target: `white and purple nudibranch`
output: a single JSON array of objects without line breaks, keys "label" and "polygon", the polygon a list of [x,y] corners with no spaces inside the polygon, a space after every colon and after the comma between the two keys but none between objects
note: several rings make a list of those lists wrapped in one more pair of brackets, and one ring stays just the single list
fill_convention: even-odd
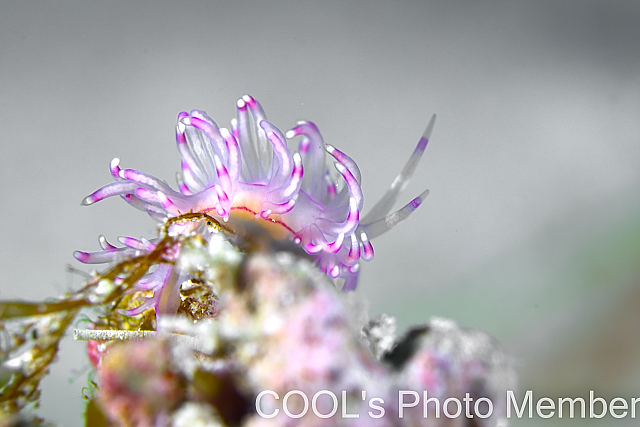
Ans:
[{"label": "white and purple nudibranch", "polygon": [[[418,208],[428,194],[428,189],[396,212],[389,213],[410,179],[426,147],[435,122],[434,114],[409,160],[383,196],[366,215],[360,217],[364,202],[359,168],[351,158],[333,146],[325,143],[316,125],[311,122],[300,122],[285,134],[267,120],[261,104],[246,94],[237,103],[237,119],[231,121],[231,131],[219,127],[204,111],[181,112],[178,116],[176,131],[177,146],[181,156],[181,171],[178,175],[178,192],[159,179],[134,169],[121,169],[117,158],[110,163],[110,170],[115,181],[99,189],[84,199],[82,205],[89,205],[112,196],[120,196],[130,204],[160,220],[190,212],[207,213],[232,228],[236,224],[249,219],[265,227],[274,239],[288,239],[313,256],[320,269],[333,278],[345,278],[343,290],[350,291],[356,287],[360,260],[370,261],[375,257],[371,240],[391,229]],[[152,307],[158,312],[166,312],[168,307],[160,307],[160,294],[169,288],[177,291],[184,278],[173,272],[172,265],[162,264],[153,272],[139,281],[137,288],[154,290],[154,296],[128,314],[134,315]],[[91,253],[77,251],[74,255],[80,262],[92,264],[109,262],[153,250],[154,240],[126,238],[120,240],[126,246],[118,249],[100,236],[102,251]],[[289,149],[286,141],[301,136],[297,152]],[[339,174],[333,173],[326,161],[327,152]]]}]

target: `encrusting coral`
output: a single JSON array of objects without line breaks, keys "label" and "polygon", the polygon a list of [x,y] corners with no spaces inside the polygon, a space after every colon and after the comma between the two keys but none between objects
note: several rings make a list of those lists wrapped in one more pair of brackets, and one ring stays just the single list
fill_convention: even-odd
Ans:
[{"label": "encrusting coral", "polygon": [[[513,375],[508,359],[488,336],[480,332],[463,330],[450,321],[435,319],[410,330],[402,337],[396,337],[392,317],[385,316],[369,322],[357,294],[343,293],[310,262],[289,252],[241,252],[219,233],[205,243],[197,231],[180,237],[181,253],[171,262],[183,273],[196,277],[216,291],[216,315],[198,320],[185,314],[161,319],[155,332],[139,335],[143,339],[127,340],[127,329],[120,329],[125,340],[101,341],[102,350],[94,353],[97,387],[88,406],[87,426],[102,418],[103,425],[126,426],[305,426],[324,425],[347,426],[504,426],[505,390],[513,386]],[[473,399],[485,398],[492,402],[493,411],[489,418],[478,418],[489,411],[480,405],[480,414],[462,415],[450,418],[444,415],[442,405],[438,417],[432,403],[426,418],[422,404],[410,407],[416,395],[421,401],[425,392],[443,402],[448,398],[463,399],[468,392]],[[114,293],[125,294],[123,288],[106,285],[104,281],[131,283],[126,273],[116,278],[108,272],[94,280]],[[122,321],[117,311],[120,303],[101,303],[104,319]],[[15,356],[3,364],[25,370]],[[307,397],[306,415],[295,419],[305,408],[303,396]],[[97,321],[94,327],[101,328],[109,322]],[[113,337],[119,330],[103,329]],[[407,404],[400,413],[400,398]],[[336,412],[328,419],[317,416],[330,414]],[[145,259],[137,259],[136,264],[143,265]],[[292,390],[285,407],[283,400]]]},{"label": "encrusting coral", "polygon": [[[463,329],[450,320],[434,318],[396,337],[394,317],[385,314],[371,321],[359,294],[339,291],[333,278],[343,276],[349,291],[356,285],[358,258],[371,246],[366,234],[381,234],[408,216],[422,202],[420,196],[395,214],[387,215],[425,148],[432,121],[407,166],[374,211],[376,219],[358,223],[361,200],[359,171],[352,160],[331,146],[324,148],[339,162],[338,170],[346,181],[345,189],[337,194],[323,162],[324,149],[308,147],[309,141],[323,142],[310,122],[300,123],[292,135],[306,135],[300,146],[302,156],[281,146],[282,133],[266,121],[258,103],[249,96],[238,102],[239,119],[231,132],[222,131],[202,112],[180,115],[177,133],[183,161],[183,175],[179,194],[152,177],[133,170],[121,170],[116,161],[111,168],[116,181],[86,198],[90,203],[118,194],[128,202],[162,220],[156,239],[123,239],[126,248],[116,248],[101,238],[102,253],[76,252],[76,257],[87,263],[113,262],[105,272],[94,273],[83,288],[53,301],[34,303],[14,301],[0,302],[0,426],[48,424],[25,411],[39,402],[39,384],[56,355],[61,337],[82,310],[93,316],[88,329],[75,330],[75,339],[87,341],[86,351],[95,370],[91,390],[86,391],[86,426],[220,426],[268,427],[273,426],[351,426],[506,427],[506,390],[514,388],[515,377],[509,359],[492,339],[482,332]],[[244,191],[256,197],[255,220],[262,226],[278,208],[277,218],[290,230],[298,226],[294,204],[305,200],[304,192],[321,198],[320,210],[336,208],[331,221],[324,220],[290,235],[291,245],[238,220],[227,221],[233,208],[249,209],[235,204],[233,196]],[[239,155],[256,134],[261,147],[271,141],[273,162],[247,159]],[[198,202],[216,200],[215,208],[184,212],[176,208],[176,203]],[[303,179],[302,162],[320,175],[322,185]],[[345,234],[359,232],[346,245]],[[248,164],[258,168],[252,172],[241,169]],[[314,210],[303,203],[299,208],[308,213]],[[343,230],[337,218],[346,217]],[[313,231],[322,223],[322,235]],[[237,138],[244,146],[239,152]]]}]

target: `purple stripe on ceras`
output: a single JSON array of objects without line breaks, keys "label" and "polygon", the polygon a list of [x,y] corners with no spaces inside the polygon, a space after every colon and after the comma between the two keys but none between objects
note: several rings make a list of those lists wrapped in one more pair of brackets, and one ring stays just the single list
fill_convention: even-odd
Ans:
[{"label": "purple stripe on ceras", "polygon": [[[178,150],[182,159],[182,169],[190,169],[193,167],[197,167],[197,163],[195,159],[191,153],[188,147],[186,135],[186,125],[182,121],[183,119],[188,118],[190,119],[188,113],[184,111],[178,114],[176,129],[176,139]],[[186,164],[189,167],[185,167]]]},{"label": "purple stripe on ceras", "polygon": [[122,178],[120,175],[121,168],[119,166],[119,161],[121,161],[117,158],[114,158],[111,162],[109,167],[110,171],[110,172],[114,178],[118,179]]},{"label": "purple stripe on ceras", "polygon": [[135,196],[144,201],[149,203],[156,204],[160,203],[160,200],[158,196],[159,192],[152,191],[142,187],[137,187],[134,192]]},{"label": "purple stripe on ceras", "polygon": [[415,152],[423,153],[426,148],[428,143],[428,139],[424,137],[421,137],[415,150]]},{"label": "purple stripe on ceras", "polygon": [[343,164],[353,175],[357,181],[361,181],[361,173],[355,161],[338,149],[331,145],[327,144],[325,146],[325,150],[333,157],[339,162]]},{"label": "purple stripe on ceras", "polygon": [[334,254],[338,252],[342,247],[342,246],[344,239],[344,233],[340,233],[334,242],[331,243],[327,243],[323,244],[323,248],[325,252],[331,253]]},{"label": "purple stripe on ceras", "polygon": [[362,208],[363,200],[363,194],[360,185],[350,170],[346,166],[341,163],[336,163],[336,169],[341,173],[345,180],[349,189],[349,191],[353,199],[355,200],[357,209]]},{"label": "purple stripe on ceras", "polygon": [[75,251],[73,254],[75,258],[79,261],[83,263],[89,263],[90,257],[90,253],[79,251]]},{"label": "purple stripe on ceras", "polygon": [[231,132],[235,139],[238,140],[239,138],[239,133],[236,119],[233,119],[232,122],[232,127]]},{"label": "purple stripe on ceras", "polygon": [[234,188],[240,174],[241,161],[239,145],[236,137],[230,133],[227,129],[221,128],[220,130],[221,134],[225,141],[227,149],[228,155],[228,160],[229,166],[228,171],[232,184],[232,188]]},{"label": "purple stripe on ceras", "polygon": [[366,261],[371,261],[374,257],[374,251],[373,247],[371,243],[366,235],[367,234],[363,232],[361,233],[362,247],[363,250],[362,255],[362,259]]},{"label": "purple stripe on ceras", "polygon": [[214,161],[216,168],[216,172],[219,179],[223,187],[226,188],[230,187],[230,176],[228,171],[219,156],[215,155],[214,157]]},{"label": "purple stripe on ceras", "polygon": [[189,114],[185,112],[181,112],[178,116],[178,123],[176,127],[176,138],[178,150],[182,159],[183,170],[185,169],[184,165],[186,164],[189,166],[188,169],[199,169],[198,163],[192,154],[189,148],[187,143],[186,132],[186,125],[181,121],[185,118],[191,120]]},{"label": "purple stripe on ceras", "polygon": [[183,172],[183,175],[186,181],[191,181],[192,184],[195,184],[196,181],[194,177],[193,173],[189,164],[185,159],[182,159],[181,163],[181,167]]},{"label": "purple stripe on ceras", "polygon": [[355,199],[352,196],[349,200],[349,209],[347,217],[343,222],[337,222],[324,218],[318,218],[315,222],[318,227],[325,233],[332,235],[343,233],[341,234],[349,235],[357,229],[359,222],[359,211],[357,207]]},{"label": "purple stripe on ceras", "polygon": [[244,95],[242,98],[248,105],[252,110],[256,108],[257,104],[257,102],[254,98],[249,95]]},{"label": "purple stripe on ceras", "polygon": [[123,237],[119,239],[121,243],[130,248],[138,250],[148,250],[146,246],[142,242],[137,239],[130,237]]},{"label": "purple stripe on ceras", "polygon": [[246,111],[247,107],[245,100],[243,98],[239,98],[241,99],[238,99],[237,104],[236,102],[237,109],[243,111],[243,112]]},{"label": "purple stripe on ceras", "polygon": [[[311,255],[314,255],[318,253],[322,250],[322,246],[320,245],[316,245],[310,242],[308,243],[303,245],[304,250]],[[326,273],[326,270],[322,272]]]},{"label": "purple stripe on ceras", "polygon": [[423,201],[422,197],[417,197],[414,199],[408,204],[409,208],[409,212],[413,212],[414,211],[421,205]]},{"label": "purple stripe on ceras", "polygon": [[335,279],[335,278],[339,277],[340,273],[340,269],[338,265],[334,265],[329,271],[329,275],[333,278]]},{"label": "purple stripe on ceras", "polygon": [[337,193],[337,191],[336,184],[331,181],[332,180],[327,179],[327,192],[329,196],[329,199],[332,200],[336,197]]},{"label": "purple stripe on ceras", "polygon": [[132,203],[134,200],[138,200],[134,194],[126,194],[122,196],[128,203]]},{"label": "purple stripe on ceras", "polygon": [[242,98],[237,101],[237,109],[236,138],[239,143],[244,165],[248,168],[244,171],[250,181],[255,181],[261,178],[261,163],[252,137],[251,128],[251,123],[257,124],[250,119],[248,111],[247,102]]},{"label": "purple stripe on ceras", "polygon": [[228,172],[221,159],[216,155],[214,155],[214,161],[216,169],[216,173],[220,183],[220,187],[224,190],[225,193],[224,198],[227,198],[227,192],[230,192],[232,184],[230,176]]},{"label": "purple stripe on ceras", "polygon": [[189,117],[188,113],[183,111],[179,113],[177,118],[178,124],[176,127],[176,140],[179,146],[180,145],[186,145],[187,142],[185,133],[180,130],[182,126],[184,130],[185,125],[180,121],[183,119]]},{"label": "purple stripe on ceras", "polygon": [[359,223],[359,211],[357,207],[357,203],[355,199],[351,197],[350,202],[350,208],[345,225],[344,230],[341,232],[350,234],[350,233],[354,232],[357,227]]},{"label": "purple stripe on ceras", "polygon": [[126,179],[130,181],[149,186],[159,190],[163,190],[165,188],[157,180],[149,176],[134,169],[125,169],[121,171],[121,176]]},{"label": "purple stripe on ceras", "polygon": [[109,184],[97,190],[88,196],[82,201],[82,205],[90,205],[104,199],[112,196],[126,194],[130,192],[134,191],[138,184],[130,182],[121,181],[117,181]]},{"label": "purple stripe on ceras", "polygon": [[136,287],[144,290],[151,289],[155,290],[161,287],[168,279],[171,272],[171,266],[167,264],[161,264],[154,272],[144,277],[137,282]]},{"label": "purple stripe on ceras", "polygon": [[292,138],[296,136],[302,136],[298,145],[298,150],[304,163],[306,176],[305,189],[310,197],[314,198],[321,203],[325,202],[326,191],[323,183],[321,179],[326,170],[324,144],[321,136],[316,126],[311,122],[298,122],[297,126],[285,133],[287,138]]},{"label": "purple stripe on ceras", "polygon": [[[319,136],[320,134],[319,130],[313,122],[305,121],[304,122],[300,122],[293,128],[287,132],[287,138],[292,138],[299,135],[303,135],[306,137],[300,142],[304,141],[306,146],[308,147],[310,141],[314,137]],[[299,150],[302,151],[302,149]]]},{"label": "purple stripe on ceras", "polygon": [[99,238],[99,242],[100,246],[103,250],[116,249],[117,249],[115,246],[109,243],[104,235],[100,235]]},{"label": "purple stripe on ceras", "polygon": [[192,194],[188,187],[185,183],[181,181],[178,186],[180,191],[181,192],[186,195],[188,195]]},{"label": "purple stripe on ceras", "polygon": [[140,241],[144,245],[147,250],[152,251],[156,248],[156,244],[148,240],[143,237]]},{"label": "purple stripe on ceras", "polygon": [[283,214],[288,212],[292,210],[295,205],[296,200],[295,198],[287,201],[287,202],[279,204],[267,201],[263,202],[262,210],[259,216],[266,220],[271,214]]},{"label": "purple stripe on ceras", "polygon": [[130,249],[115,249],[111,250],[105,250],[98,252],[93,252],[91,253],[79,251],[74,251],[74,257],[81,262],[87,264],[97,264],[109,262],[113,261],[122,254],[130,253]]},{"label": "purple stripe on ceras", "polygon": [[294,165],[289,182],[281,191],[281,196],[286,199],[289,198],[296,197],[300,189],[302,183],[302,179],[304,174],[304,170],[303,166],[302,159],[299,153],[295,153],[293,157],[293,161]]},{"label": "purple stripe on ceras", "polygon": [[288,178],[292,169],[292,162],[291,153],[283,139],[275,132],[276,128],[267,121],[263,119],[260,123],[263,128],[266,132],[266,135],[273,147],[274,154],[276,154],[278,158],[280,166],[278,169],[278,175],[283,178]]},{"label": "purple stripe on ceras", "polygon": [[153,307],[157,310],[157,306],[160,294],[154,292],[153,296],[145,299],[143,303],[138,306],[131,309],[127,309],[123,311],[124,315],[131,317],[136,316]]},{"label": "purple stripe on ceras", "polygon": [[292,180],[301,180],[304,174],[304,170],[302,161],[301,157],[296,157],[294,154],[294,167],[291,176]]},{"label": "purple stripe on ceras", "polygon": [[176,214],[180,211],[179,210],[172,200],[169,199],[165,194],[161,192],[156,192],[156,196],[159,201],[164,209],[169,213]]},{"label": "purple stripe on ceras", "polygon": [[216,212],[218,216],[223,217],[226,222],[229,212],[225,209],[225,205],[229,206],[230,204],[229,200],[225,192],[219,184],[216,184],[214,188],[215,188],[217,196],[218,196],[218,200],[216,204]]},{"label": "purple stripe on ceras", "polygon": [[350,263],[357,262],[358,259],[359,261],[360,255],[360,246],[358,242],[356,237],[352,234],[351,237],[351,246],[348,253],[348,258],[347,262]]},{"label": "purple stripe on ceras", "polygon": [[[310,145],[310,139],[308,138],[304,138],[300,141],[298,149],[301,155],[305,155],[308,153]],[[293,134],[289,134],[285,135],[289,138],[291,138],[297,135]]]},{"label": "purple stripe on ceras", "polygon": [[[226,150],[227,147],[217,125],[213,120],[209,121],[198,117],[192,116],[191,121],[192,126],[204,133],[207,137],[211,143],[215,143],[214,147],[218,147],[218,155],[222,156],[223,160],[227,158],[228,154]],[[204,114],[202,111],[197,113]]]}]

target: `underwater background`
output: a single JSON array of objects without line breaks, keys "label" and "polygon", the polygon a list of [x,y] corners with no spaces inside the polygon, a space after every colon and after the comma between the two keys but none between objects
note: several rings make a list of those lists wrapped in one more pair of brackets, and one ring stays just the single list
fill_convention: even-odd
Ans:
[{"label": "underwater background", "polygon": [[[40,300],[80,287],[82,276],[66,271],[66,265],[83,268],[72,256],[73,250],[98,250],[98,236],[149,236],[155,233],[155,221],[115,200],[81,208],[81,199],[110,180],[108,164],[116,156],[123,166],[148,172],[174,185],[179,163],[174,137],[175,116],[181,110],[203,109],[223,127],[234,117],[235,99],[248,92],[261,102],[271,122],[286,130],[302,119],[316,122],[326,141],[351,156],[362,170],[366,209],[382,195],[415,146],[431,114],[439,116],[423,160],[397,207],[429,187],[431,194],[411,218],[374,242],[376,259],[363,265],[358,289],[370,302],[371,317],[384,312],[397,316],[400,329],[438,315],[494,335],[515,359],[522,390],[533,390],[534,397],[588,397],[590,389],[602,397],[640,397],[640,49],[640,3],[633,1],[355,1],[343,2],[150,2],[3,2],[0,6],[0,168],[1,188],[0,298]],[[89,367],[82,344],[67,338],[51,375],[45,380],[40,414],[61,425],[79,425],[83,402],[81,394]],[[572,420],[554,419],[512,420],[513,426],[632,426],[634,419]]]}]

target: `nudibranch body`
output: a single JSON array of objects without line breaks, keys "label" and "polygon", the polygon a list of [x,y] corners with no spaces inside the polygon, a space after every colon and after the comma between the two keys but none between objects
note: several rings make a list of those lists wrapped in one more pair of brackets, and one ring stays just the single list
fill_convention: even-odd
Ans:
[{"label": "nudibranch body", "polygon": [[[115,181],[99,189],[84,199],[82,205],[89,205],[112,196],[120,196],[133,206],[160,220],[190,212],[207,213],[230,227],[250,218],[265,227],[274,239],[289,239],[315,258],[320,269],[332,277],[345,279],[343,290],[348,291],[356,288],[360,258],[369,262],[375,254],[370,240],[389,230],[406,218],[419,206],[428,194],[428,189],[396,212],[389,214],[400,193],[404,190],[425,149],[435,121],[433,116],[412,155],[389,189],[365,217],[361,217],[364,200],[361,188],[361,176],[358,166],[350,157],[331,145],[325,144],[317,127],[311,122],[300,122],[285,134],[268,121],[260,104],[250,96],[246,95],[237,101],[237,119],[232,120],[231,131],[220,127],[202,111],[181,112],[178,116],[176,138],[181,158],[181,171],[178,175],[178,192],[163,181],[137,170],[120,168],[118,158],[111,161],[110,170]],[[101,237],[102,252],[75,252],[76,259],[89,264],[109,262],[128,255],[153,250],[154,241],[121,238],[124,248],[116,248]],[[155,271],[138,282],[139,289],[153,289],[154,296],[129,314],[136,314],[154,305],[157,311],[162,299],[160,295],[172,281],[170,288],[178,287],[181,280],[170,265],[160,265]],[[287,140],[301,136],[297,153],[287,147]],[[337,174],[332,172],[326,161],[326,153],[332,157]]]}]

